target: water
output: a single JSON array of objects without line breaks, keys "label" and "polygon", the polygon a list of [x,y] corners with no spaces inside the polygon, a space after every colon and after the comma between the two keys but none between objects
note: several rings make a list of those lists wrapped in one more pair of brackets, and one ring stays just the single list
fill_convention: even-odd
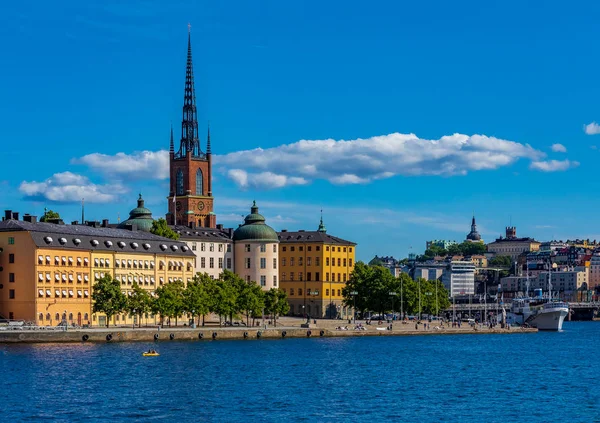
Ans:
[{"label": "water", "polygon": [[[597,375],[595,355],[600,349],[600,322],[566,322],[562,333],[506,335],[388,337],[177,342],[116,344],[32,345],[0,345],[0,421],[129,422],[139,421],[274,422],[290,421],[331,422],[427,422],[448,421],[471,422],[600,422],[600,408],[596,403]],[[156,346],[161,357],[142,358],[141,351]]]}]

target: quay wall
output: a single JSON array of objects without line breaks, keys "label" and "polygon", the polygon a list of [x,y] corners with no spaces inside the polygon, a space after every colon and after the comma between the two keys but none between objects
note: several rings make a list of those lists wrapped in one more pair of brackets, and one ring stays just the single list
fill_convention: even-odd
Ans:
[{"label": "quay wall", "polygon": [[187,329],[175,328],[149,329],[145,328],[141,329],[122,328],[57,331],[29,330],[14,330],[0,331],[0,343],[68,343],[91,342],[149,342],[194,341],[254,339],[307,338],[330,337],[398,336],[470,335],[481,334],[511,334],[534,333],[538,330],[534,328],[514,328],[510,330],[502,329],[455,329],[400,331],[379,331],[375,330],[359,331],[341,331],[322,328],[275,328],[271,327],[267,329],[249,328],[217,328]]}]

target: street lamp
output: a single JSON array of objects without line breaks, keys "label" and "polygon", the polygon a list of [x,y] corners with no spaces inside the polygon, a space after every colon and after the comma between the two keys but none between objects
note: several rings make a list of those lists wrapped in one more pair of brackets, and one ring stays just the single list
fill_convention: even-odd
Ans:
[{"label": "street lamp", "polygon": [[400,280],[401,278],[401,317],[400,315],[402,322],[404,318],[403,311],[403,279],[401,276]]},{"label": "street lamp", "polygon": [[350,295],[353,296],[353,316],[354,324],[356,324],[356,304],[355,306],[356,297],[358,294],[358,292],[356,291],[352,291],[351,290]]},{"label": "street lamp", "polygon": [[420,322],[421,318],[421,279],[419,278],[418,288],[419,294],[419,310],[418,319]]},{"label": "street lamp", "polygon": [[390,291],[389,293],[390,297],[391,295],[392,305],[392,323],[393,321],[395,317],[394,308],[394,297],[397,295],[396,292],[392,291]]}]

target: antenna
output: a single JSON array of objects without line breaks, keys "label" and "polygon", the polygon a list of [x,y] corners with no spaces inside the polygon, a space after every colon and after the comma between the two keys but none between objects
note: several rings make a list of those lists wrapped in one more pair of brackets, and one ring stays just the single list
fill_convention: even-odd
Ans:
[{"label": "antenna", "polygon": [[85,224],[84,215],[84,198],[82,198],[81,201],[81,218],[82,224]]}]

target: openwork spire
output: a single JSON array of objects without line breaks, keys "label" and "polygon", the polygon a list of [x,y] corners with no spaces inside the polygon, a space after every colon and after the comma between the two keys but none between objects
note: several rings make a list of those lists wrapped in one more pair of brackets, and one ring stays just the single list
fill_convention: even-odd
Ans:
[{"label": "openwork spire", "polygon": [[210,130],[210,121],[208,124],[207,142],[207,154],[210,155],[211,153],[211,147]]},{"label": "openwork spire", "polygon": [[203,157],[198,136],[198,128],[196,104],[194,83],[191,41],[191,27],[188,23],[188,51],[187,56],[183,111],[182,128],[182,135],[180,147],[178,154],[179,157],[185,157],[189,152],[194,157]]},{"label": "openwork spire", "polygon": [[174,153],[174,141],[173,130],[173,126],[171,122],[170,133],[170,146],[169,151],[170,153]]}]

